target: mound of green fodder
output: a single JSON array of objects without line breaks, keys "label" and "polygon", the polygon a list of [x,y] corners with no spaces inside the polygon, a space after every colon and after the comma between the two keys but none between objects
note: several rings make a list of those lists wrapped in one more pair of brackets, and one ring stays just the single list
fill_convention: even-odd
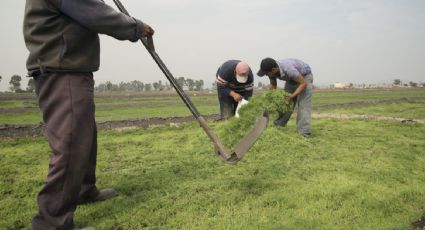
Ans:
[{"label": "mound of green fodder", "polygon": [[292,112],[294,107],[294,102],[286,103],[284,98],[291,95],[283,90],[269,90],[263,94],[254,96],[249,100],[249,103],[243,106],[239,110],[239,118],[234,117],[217,125],[216,129],[219,137],[223,143],[229,150],[237,144],[254,126],[256,122],[256,118],[262,115],[265,110],[267,110],[271,117],[288,112]]}]

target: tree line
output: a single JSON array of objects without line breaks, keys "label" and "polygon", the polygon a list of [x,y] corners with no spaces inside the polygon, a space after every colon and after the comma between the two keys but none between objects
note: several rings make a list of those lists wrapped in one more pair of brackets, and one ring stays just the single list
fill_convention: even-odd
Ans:
[{"label": "tree line", "polygon": [[[134,80],[129,82],[122,82],[115,84],[109,81],[102,83],[95,87],[95,91],[103,92],[114,91],[119,92],[128,91],[141,92],[162,91],[169,91],[174,90],[173,86],[172,86],[167,82],[164,83],[160,80],[156,82],[150,83],[144,83],[138,80]],[[176,79],[177,82],[183,89],[193,91],[199,91],[203,90],[204,86],[204,80],[196,80],[189,78],[180,77]]]},{"label": "tree line", "polygon": [[[140,92],[163,91],[170,91],[175,89],[167,82],[163,83],[161,80],[151,83],[144,83],[137,80],[127,82],[122,82],[115,84],[109,81],[102,83],[95,87],[95,91],[102,92],[123,92],[127,91]],[[30,78],[25,89],[23,89],[21,83],[22,77],[18,75],[13,75],[9,82],[9,90],[13,92],[19,93],[26,92],[34,92],[35,88],[34,82],[33,78]],[[195,80],[190,78],[178,77],[176,80],[179,85],[185,90],[196,91],[200,91],[204,89],[204,80]],[[425,83],[418,83],[411,81],[404,83],[399,79],[393,79],[393,85],[396,86],[425,87]],[[266,89],[268,85],[258,82],[257,89]],[[0,76],[0,82],[4,79]],[[213,89],[217,86],[213,83]]]},{"label": "tree line", "polygon": [[[123,81],[117,84],[115,84],[109,81],[102,83],[95,87],[95,91],[104,92],[123,92],[127,91],[140,92],[163,91],[170,91],[175,89],[167,82],[163,83],[161,80],[151,83],[144,83],[135,79],[134,81],[126,82]],[[34,92],[35,86],[33,78],[30,78],[27,84],[26,89],[23,89],[21,83],[22,77],[18,75],[13,75],[9,82],[9,90],[16,93],[29,92]],[[189,78],[180,77],[175,80],[185,90],[196,91],[200,91],[204,89],[204,80],[196,80]],[[2,76],[0,76],[0,83],[2,80]]]},{"label": "tree line", "polygon": [[[9,88],[10,91],[18,93],[27,92],[34,92],[35,88],[34,82],[33,78],[30,78],[27,84],[26,89],[22,89],[21,80],[22,82],[22,77],[18,75],[13,75],[10,80],[9,83],[10,87]],[[0,82],[3,80],[2,76],[0,76]]]},{"label": "tree line", "polygon": [[420,86],[425,87],[425,83],[418,83],[411,81],[407,82],[409,83],[404,83],[399,79],[394,79],[393,84],[393,85],[398,86],[403,86],[407,87],[408,86],[412,87],[416,87]]}]

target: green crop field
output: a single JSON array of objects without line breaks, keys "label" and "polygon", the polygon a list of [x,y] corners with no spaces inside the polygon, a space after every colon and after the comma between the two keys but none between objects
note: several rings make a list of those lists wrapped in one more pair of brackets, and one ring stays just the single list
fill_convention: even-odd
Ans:
[{"label": "green crop field", "polygon": [[[146,96],[142,94],[97,94],[95,99],[96,103],[96,114],[97,122],[132,119],[137,119],[153,117],[189,116],[191,114],[184,104],[175,93],[169,93],[165,96],[161,94],[157,95],[153,94]],[[313,105],[322,105],[339,103],[360,102],[371,100],[382,100],[406,98],[415,98],[422,97],[422,102],[425,97],[425,89],[383,89],[379,90],[355,90],[333,91],[318,91],[314,93],[313,100]],[[26,95],[19,99],[11,98],[3,99],[0,93],[0,124],[36,124],[41,122],[42,118],[37,106],[35,95],[31,94]],[[217,95],[213,93],[191,95],[191,98],[201,113],[205,115],[212,114],[217,114],[219,111]]]},{"label": "green crop field", "polygon": [[385,116],[400,117],[408,119],[425,119],[425,100],[420,100],[422,101],[409,102],[382,104],[370,106],[365,106],[353,108],[345,108],[331,109],[321,110],[321,112],[328,112],[342,114],[351,114],[366,115]]},{"label": "green crop field", "polygon": [[[120,195],[112,200],[78,207],[75,217],[75,224],[80,227],[88,225],[107,230],[130,229],[345,229],[411,229],[413,223],[425,215],[425,125],[416,123],[403,123],[395,121],[378,121],[362,119],[342,120],[327,118],[313,119],[312,138],[306,139],[296,133],[294,117],[286,128],[275,128],[271,123],[259,140],[241,162],[235,165],[226,165],[213,155],[213,146],[196,122],[143,129],[99,131],[97,179],[99,187],[114,187]],[[46,176],[50,151],[45,136],[34,137],[4,138],[0,143],[0,229],[28,229],[33,215],[37,212],[36,196],[43,184]],[[425,119],[425,90],[382,90],[354,91],[318,92],[314,95],[314,103],[323,105],[347,102],[367,101],[397,98],[422,98],[414,101],[318,110],[314,113],[349,114],[365,114],[413,119]],[[129,119],[140,117],[189,115],[180,101],[174,97],[142,98],[127,99],[118,97],[110,98],[104,96],[98,99],[97,120]],[[216,95],[203,95],[195,102],[203,113],[217,113]],[[1,109],[24,109],[34,99],[1,100]],[[0,124],[9,124],[8,117],[26,116],[10,110],[1,114]],[[210,121],[212,129],[219,129],[222,124]],[[34,124],[40,121],[34,118],[29,124]],[[41,116],[37,111],[32,111],[33,116]]]}]

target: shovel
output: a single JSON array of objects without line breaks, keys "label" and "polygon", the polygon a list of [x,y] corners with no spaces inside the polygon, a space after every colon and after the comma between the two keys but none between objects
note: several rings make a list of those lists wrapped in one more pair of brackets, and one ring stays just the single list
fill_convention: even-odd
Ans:
[{"label": "shovel", "polygon": [[[268,111],[264,111],[262,115],[258,117],[254,128],[243,138],[240,141],[235,147],[234,152],[230,153],[223,145],[218,137],[208,125],[205,119],[201,115],[187,95],[182,89],[164,63],[156,52],[154,46],[152,36],[148,36],[147,38],[142,38],[140,39],[143,44],[166,77],[184,102],[212,142],[213,142],[216,154],[225,162],[230,164],[234,164],[240,161],[261,135],[267,126],[269,115]],[[119,0],[113,0],[116,5],[121,12],[129,16],[130,16],[128,12]]]}]

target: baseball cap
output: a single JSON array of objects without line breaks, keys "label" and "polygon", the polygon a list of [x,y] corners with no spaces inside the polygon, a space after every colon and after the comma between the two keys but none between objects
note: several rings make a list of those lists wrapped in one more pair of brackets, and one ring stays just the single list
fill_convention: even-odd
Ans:
[{"label": "baseball cap", "polygon": [[257,73],[258,76],[262,77],[267,74],[266,73],[271,71],[273,67],[276,67],[276,61],[274,59],[267,57],[269,58],[264,58],[261,62],[260,66],[260,70]]}]

